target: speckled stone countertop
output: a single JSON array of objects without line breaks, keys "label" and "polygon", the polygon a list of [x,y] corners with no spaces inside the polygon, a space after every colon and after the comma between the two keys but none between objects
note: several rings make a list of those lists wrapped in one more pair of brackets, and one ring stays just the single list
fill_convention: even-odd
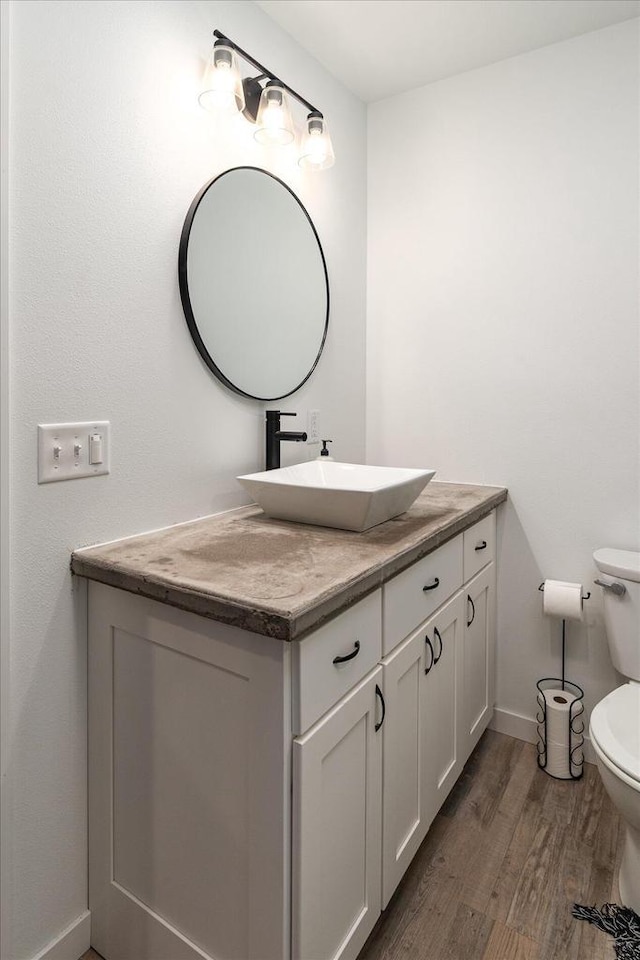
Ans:
[{"label": "speckled stone countertop", "polygon": [[70,568],[76,574],[259,634],[289,641],[300,638],[489,513],[508,496],[504,487],[431,482],[405,514],[360,533],[270,519],[255,505],[110,543],[74,551]]}]

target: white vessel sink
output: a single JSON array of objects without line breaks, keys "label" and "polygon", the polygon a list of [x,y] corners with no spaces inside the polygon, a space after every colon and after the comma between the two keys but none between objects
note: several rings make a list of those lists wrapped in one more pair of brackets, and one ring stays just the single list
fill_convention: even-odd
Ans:
[{"label": "white vessel sink", "polygon": [[315,460],[287,467],[241,476],[237,478],[267,515],[275,518],[356,531],[363,531],[400,514],[407,510],[434,475],[435,471],[351,464],[332,461],[326,462]]}]

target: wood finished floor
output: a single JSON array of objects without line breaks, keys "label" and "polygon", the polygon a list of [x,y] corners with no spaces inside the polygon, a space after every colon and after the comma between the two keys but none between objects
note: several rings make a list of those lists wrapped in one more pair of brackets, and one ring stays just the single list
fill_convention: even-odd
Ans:
[{"label": "wood finished floor", "polygon": [[[576,782],[555,781],[537,768],[535,746],[488,730],[473,754],[410,867],[357,960],[614,960],[612,940],[589,924],[572,919],[571,910],[574,901],[590,905],[620,900],[614,877],[621,856],[623,833],[619,819],[603,788],[596,767],[586,763],[583,780]],[[80,960],[102,960],[91,949]]]}]

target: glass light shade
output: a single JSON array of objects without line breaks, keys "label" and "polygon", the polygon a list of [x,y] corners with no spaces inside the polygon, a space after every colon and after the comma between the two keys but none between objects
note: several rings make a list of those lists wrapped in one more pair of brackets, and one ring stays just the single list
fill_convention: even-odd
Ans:
[{"label": "glass light shade", "polygon": [[214,46],[211,54],[208,59],[203,80],[203,87],[198,99],[201,106],[209,111],[224,114],[231,114],[243,110],[245,106],[245,99],[235,51],[230,47],[217,42]]},{"label": "glass light shade", "polygon": [[300,155],[298,162],[301,167],[308,170],[323,170],[332,166],[335,161],[335,155],[325,119],[321,115],[313,113],[307,117],[307,130],[302,139]]},{"label": "glass light shade", "polygon": [[262,92],[256,120],[257,128],[254,134],[255,139],[261,144],[282,146],[291,143],[294,138],[294,129],[289,106],[284,89],[272,81],[265,86]]}]

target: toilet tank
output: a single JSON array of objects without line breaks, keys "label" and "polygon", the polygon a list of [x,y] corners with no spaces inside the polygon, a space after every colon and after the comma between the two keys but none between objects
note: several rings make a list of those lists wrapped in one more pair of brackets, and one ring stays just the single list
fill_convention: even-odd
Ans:
[{"label": "toilet tank", "polygon": [[624,676],[640,682],[640,552],[604,548],[594,552],[593,558],[599,573],[598,579],[605,583],[620,583],[626,588],[622,595],[617,595],[611,590],[602,587],[605,625],[611,658],[615,669]]}]

